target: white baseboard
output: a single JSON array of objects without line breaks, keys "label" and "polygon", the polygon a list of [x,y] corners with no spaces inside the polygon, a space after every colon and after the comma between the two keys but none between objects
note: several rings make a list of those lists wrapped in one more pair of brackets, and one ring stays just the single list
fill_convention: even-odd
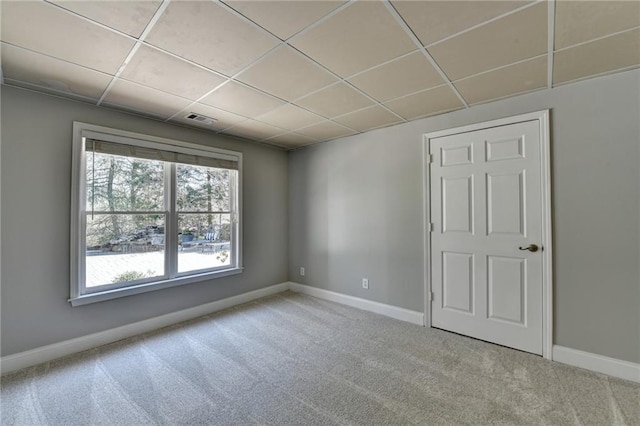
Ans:
[{"label": "white baseboard", "polygon": [[289,289],[293,291],[298,292],[319,298],[335,302],[360,309],[369,311],[396,319],[418,325],[424,326],[424,313],[410,310],[394,306],[330,291],[293,282],[289,282]]},{"label": "white baseboard", "polygon": [[640,364],[621,360],[578,350],[560,346],[554,344],[553,349],[553,360],[558,362],[586,369],[616,377],[640,383]]},{"label": "white baseboard", "polygon": [[[251,301],[288,290],[298,292],[322,299],[369,311],[417,325],[424,325],[424,317],[423,313],[309,286],[293,282],[285,282],[246,293],[175,312],[119,327],[53,344],[0,358],[0,372],[4,374],[106,344],[195,318]],[[621,360],[565,347],[553,345],[553,360],[559,362],[640,383],[640,364]]]},{"label": "white baseboard", "polygon": [[154,330],[198,317],[284,291],[289,290],[289,283],[285,282],[238,295],[149,319],[96,333],[72,339],[7,356],[0,358],[0,372],[4,374],[82,351]]}]

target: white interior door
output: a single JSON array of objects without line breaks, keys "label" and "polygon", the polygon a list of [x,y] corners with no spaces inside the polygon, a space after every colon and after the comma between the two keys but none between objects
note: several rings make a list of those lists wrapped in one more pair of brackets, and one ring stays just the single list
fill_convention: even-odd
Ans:
[{"label": "white interior door", "polygon": [[433,228],[430,239],[431,251],[432,326],[537,354],[542,354],[543,346],[542,218],[540,132],[539,122],[535,120],[430,139],[429,146],[432,159],[430,170],[430,203]]}]

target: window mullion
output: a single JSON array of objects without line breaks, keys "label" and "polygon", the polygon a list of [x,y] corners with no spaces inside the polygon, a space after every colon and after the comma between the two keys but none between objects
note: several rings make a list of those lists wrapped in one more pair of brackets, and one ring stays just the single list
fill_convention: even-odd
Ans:
[{"label": "window mullion", "polygon": [[165,207],[167,214],[167,227],[165,231],[165,238],[166,242],[165,253],[166,253],[165,260],[166,269],[170,278],[175,278],[177,274],[178,238],[178,218],[176,210],[176,164],[172,163],[165,163]]},{"label": "window mullion", "polygon": [[72,241],[72,244],[77,244],[76,251],[72,250],[72,256],[77,260],[75,272],[79,275],[75,279],[75,292],[71,291],[71,297],[76,297],[84,293],[86,289],[86,158],[84,148],[84,137],[74,141],[74,155],[78,154],[74,159],[74,174],[77,170],[78,175],[74,175],[76,182],[74,186],[74,193],[79,195],[78,199],[73,200],[73,213],[78,215],[78,222],[74,221],[72,233],[77,232],[75,236],[76,241]]},{"label": "window mullion", "polygon": [[239,215],[237,201],[237,184],[236,173],[230,173],[230,198],[231,220],[231,241],[230,243],[231,265],[237,265],[238,257],[238,233]]}]

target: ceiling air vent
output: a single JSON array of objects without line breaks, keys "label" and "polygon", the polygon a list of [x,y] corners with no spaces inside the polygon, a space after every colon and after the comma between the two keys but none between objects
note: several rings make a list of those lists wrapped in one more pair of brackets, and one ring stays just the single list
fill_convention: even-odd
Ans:
[{"label": "ceiling air vent", "polygon": [[191,112],[186,116],[185,117],[186,119],[193,120],[202,124],[210,125],[214,124],[217,120],[214,118],[209,117]]}]

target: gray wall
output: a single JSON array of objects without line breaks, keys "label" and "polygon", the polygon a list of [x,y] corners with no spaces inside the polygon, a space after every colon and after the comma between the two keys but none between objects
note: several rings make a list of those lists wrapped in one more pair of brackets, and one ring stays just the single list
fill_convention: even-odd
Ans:
[{"label": "gray wall", "polygon": [[[422,133],[550,108],[552,123],[552,184],[555,278],[554,285],[554,344],[640,363],[640,166],[640,71],[636,70],[517,97],[292,151],[289,158],[290,211],[289,276],[292,281],[423,312],[423,252]],[[361,289],[361,277],[370,278],[370,290]],[[299,276],[299,266],[306,266],[306,277]]]},{"label": "gray wall", "polygon": [[[282,282],[287,280],[287,246],[288,218],[287,153],[280,150],[179,127],[110,110],[3,86],[1,90],[1,186],[2,202],[1,225],[2,232],[1,287],[1,343],[3,356],[138,321]],[[73,120],[239,151],[244,153],[243,189],[244,215],[244,272],[238,275],[72,308],[69,303],[69,246],[72,124]]]}]

